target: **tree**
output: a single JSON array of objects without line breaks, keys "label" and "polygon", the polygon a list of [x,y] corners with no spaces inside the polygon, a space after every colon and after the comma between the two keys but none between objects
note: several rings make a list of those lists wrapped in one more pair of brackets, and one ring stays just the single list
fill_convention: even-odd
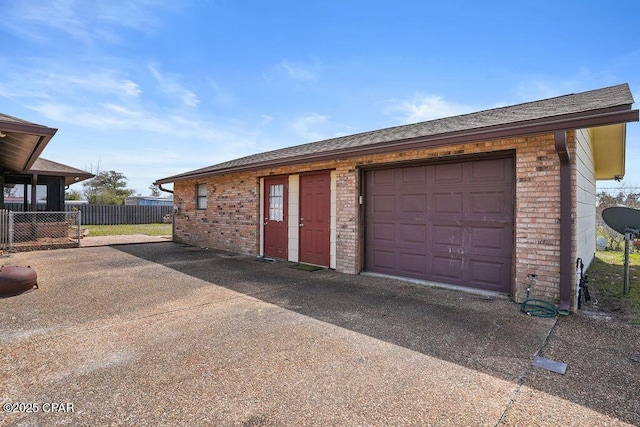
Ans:
[{"label": "tree", "polygon": [[90,204],[124,204],[125,198],[131,195],[136,191],[127,188],[127,179],[125,175],[119,172],[113,171],[101,171],[93,179],[83,182],[85,196]]},{"label": "tree", "polygon": [[74,189],[70,189],[65,192],[65,200],[79,201],[82,197],[80,192]]},{"label": "tree", "polygon": [[609,192],[602,191],[597,194],[597,202],[596,215],[599,225],[597,228],[598,233],[606,237],[608,241],[608,246],[614,250],[619,251],[624,240],[624,236],[609,227],[602,221],[602,211],[608,207],[623,206],[640,209],[640,188],[621,184],[620,188]]},{"label": "tree", "polygon": [[161,193],[158,185],[153,185],[153,184],[148,187],[151,192],[150,196],[155,197],[160,197],[161,195]]}]

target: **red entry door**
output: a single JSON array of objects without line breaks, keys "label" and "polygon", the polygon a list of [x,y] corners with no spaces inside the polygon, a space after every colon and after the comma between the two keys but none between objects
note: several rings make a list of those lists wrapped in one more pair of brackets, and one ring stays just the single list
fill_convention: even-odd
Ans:
[{"label": "red entry door", "polygon": [[264,199],[263,203],[264,211],[264,256],[286,259],[288,258],[288,177],[278,177],[264,179]]},{"label": "red entry door", "polygon": [[329,266],[330,262],[330,172],[305,175],[300,175],[300,262],[324,266]]}]

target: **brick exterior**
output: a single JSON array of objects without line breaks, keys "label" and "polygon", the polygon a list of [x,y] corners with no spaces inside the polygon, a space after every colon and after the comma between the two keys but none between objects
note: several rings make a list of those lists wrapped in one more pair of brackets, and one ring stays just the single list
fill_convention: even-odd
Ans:
[{"label": "brick exterior", "polygon": [[[265,169],[175,182],[174,198],[179,210],[175,220],[175,239],[181,242],[253,255],[259,254],[259,187],[260,177],[303,173],[308,171],[331,169],[336,171],[337,228],[336,271],[357,275],[361,268],[363,225],[359,202],[360,168],[380,164],[390,164],[418,159],[435,160],[468,155],[508,150],[515,150],[515,207],[513,275],[513,297],[518,302],[524,299],[529,282],[528,275],[535,274],[537,278],[531,289],[531,296],[558,302],[560,274],[559,258],[560,250],[560,164],[554,145],[553,133],[533,136],[476,142],[458,145],[399,152]],[[207,183],[207,210],[195,210],[196,184]],[[568,132],[568,142],[572,156],[575,149],[574,132]],[[575,235],[572,244],[572,260],[575,253]],[[571,179],[575,184],[575,166]],[[575,185],[573,195],[573,206],[575,206]]]}]

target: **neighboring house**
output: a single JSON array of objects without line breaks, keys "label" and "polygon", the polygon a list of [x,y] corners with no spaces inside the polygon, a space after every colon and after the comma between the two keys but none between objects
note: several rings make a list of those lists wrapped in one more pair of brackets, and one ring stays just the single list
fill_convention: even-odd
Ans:
[{"label": "neighboring house", "polygon": [[164,197],[142,196],[130,196],[125,199],[125,205],[150,206],[173,206],[173,197]]},{"label": "neighboring house", "polygon": [[[57,130],[0,113],[0,181],[3,190],[0,194],[0,209],[13,200],[18,200],[22,205],[20,210],[31,211],[41,210],[52,211],[64,211],[64,196],[65,188],[74,183],[93,177],[91,173],[38,157],[42,152]],[[5,193],[9,195],[5,202]]]},{"label": "neighboring house", "polygon": [[563,311],[576,307],[575,261],[580,257],[587,266],[593,261],[596,244],[596,180],[622,178],[625,168],[626,123],[639,120],[638,110],[632,110],[633,99],[628,85],[623,85],[414,124],[378,130],[261,153],[157,180],[156,184],[174,183],[175,241],[239,252],[325,266],[350,274],[369,272],[510,294],[518,302],[524,299],[529,285],[533,296],[553,300]]}]

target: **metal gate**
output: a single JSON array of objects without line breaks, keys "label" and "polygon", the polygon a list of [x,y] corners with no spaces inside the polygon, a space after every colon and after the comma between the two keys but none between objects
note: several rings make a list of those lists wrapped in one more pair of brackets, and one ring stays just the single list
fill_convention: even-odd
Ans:
[{"label": "metal gate", "polygon": [[28,250],[49,249],[71,247],[79,247],[81,235],[81,211],[71,212],[16,212],[5,210],[0,210],[0,250]]},{"label": "metal gate", "polygon": [[10,211],[5,209],[0,209],[0,250],[4,251],[9,249],[9,219]]}]

